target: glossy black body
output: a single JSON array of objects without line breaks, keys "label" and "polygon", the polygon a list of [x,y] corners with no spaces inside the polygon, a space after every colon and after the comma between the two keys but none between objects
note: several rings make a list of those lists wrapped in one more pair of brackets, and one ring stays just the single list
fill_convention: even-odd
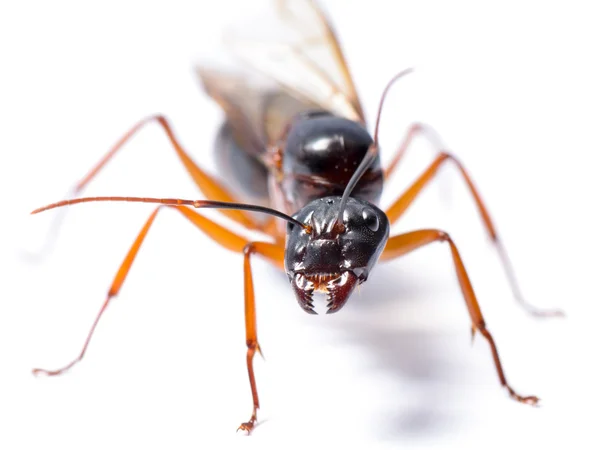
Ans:
[{"label": "glossy black body", "polygon": [[244,150],[243,146],[237,143],[234,137],[233,130],[229,122],[224,121],[219,129],[214,144],[217,168],[219,173],[226,174],[231,191],[251,203],[268,204],[268,168],[255,156]]},{"label": "glossy black body", "polygon": [[[368,131],[359,123],[321,111],[312,111],[300,115],[293,121],[286,139],[282,159],[282,177],[281,187],[287,201],[291,206],[289,213],[293,213],[313,200],[326,196],[337,195],[341,196],[354,172],[364,157],[373,140]],[[353,189],[352,196],[375,204],[379,202],[383,187],[383,175],[378,157]]]},{"label": "glossy black body", "polygon": [[365,281],[384,248],[389,236],[389,222],[384,212],[377,207],[383,188],[383,173],[378,155],[352,190],[342,216],[342,223],[338,222],[342,196],[356,170],[373,144],[372,136],[361,124],[323,111],[307,110],[293,116],[282,134],[278,147],[265,148],[263,153],[258,155],[235,141],[234,134],[226,122],[222,127],[217,142],[218,162],[235,192],[243,192],[246,198],[256,203],[267,192],[266,204],[292,216],[309,227],[305,229],[291,223],[277,232],[286,239],[285,270],[299,303],[304,311],[314,314],[313,295],[315,291],[325,292],[327,299],[328,313],[336,312],[344,305],[357,285]]},{"label": "glossy black body", "polygon": [[[261,158],[269,151],[265,146],[263,155],[257,155],[235,140],[231,125],[226,120],[221,126],[215,142],[216,161],[219,172],[225,174],[231,189],[242,198],[253,203],[268,204],[289,214],[293,214],[312,200],[330,195],[342,195],[353,173],[362,160],[373,140],[368,131],[359,123],[333,115],[325,111],[306,111],[296,116],[291,120],[280,149],[281,167],[277,169],[268,167]],[[352,192],[352,197],[362,199],[378,205],[383,188],[383,174],[379,158],[377,158],[360,180]],[[269,176],[277,178],[275,183],[280,192],[274,194],[269,187]],[[278,196],[286,200],[282,203],[277,201]]]}]

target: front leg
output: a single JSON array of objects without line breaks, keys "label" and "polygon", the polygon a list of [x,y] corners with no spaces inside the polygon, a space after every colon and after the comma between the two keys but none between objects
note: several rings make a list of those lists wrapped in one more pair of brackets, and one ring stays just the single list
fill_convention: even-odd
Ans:
[{"label": "front leg", "polygon": [[257,411],[259,408],[259,401],[253,365],[253,359],[257,350],[262,355],[257,336],[256,315],[255,300],[250,260],[251,254],[256,253],[266,257],[274,263],[283,265],[284,255],[284,248],[274,244],[262,242],[253,242],[247,244],[244,248],[244,286],[245,308],[246,340],[247,348],[247,365],[253,401],[253,411],[250,420],[241,424],[237,430],[245,430],[249,435],[256,425],[257,417]]},{"label": "front leg", "polygon": [[450,247],[455,269],[471,320],[471,328],[473,335],[478,331],[489,343],[497,372],[501,385],[506,388],[513,399],[526,404],[536,405],[539,400],[537,396],[521,396],[508,384],[493,337],[487,328],[478,302],[471,283],[457,248],[448,234],[443,231],[432,229],[424,229],[394,236],[389,239],[380,260],[388,260],[397,258],[426,245],[435,242],[446,242]]}]

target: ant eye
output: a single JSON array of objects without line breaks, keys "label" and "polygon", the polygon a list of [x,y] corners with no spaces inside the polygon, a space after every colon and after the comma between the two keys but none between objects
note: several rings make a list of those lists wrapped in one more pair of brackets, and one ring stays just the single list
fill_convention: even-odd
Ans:
[{"label": "ant eye", "polygon": [[362,216],[365,222],[365,224],[371,231],[375,232],[378,230],[379,226],[379,220],[377,216],[373,211],[365,209],[362,213]]},{"label": "ant eye", "polygon": [[292,222],[288,222],[287,225],[287,233],[290,234],[293,230],[293,228],[295,224]]}]

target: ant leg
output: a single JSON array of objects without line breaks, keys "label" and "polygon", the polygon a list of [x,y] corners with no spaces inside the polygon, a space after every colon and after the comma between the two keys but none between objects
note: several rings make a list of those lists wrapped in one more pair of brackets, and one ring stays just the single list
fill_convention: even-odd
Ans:
[{"label": "ant leg", "polygon": [[[155,122],[162,128],[169,140],[173,149],[183,164],[185,168],[199,189],[208,199],[217,201],[234,202],[239,200],[233,197],[221,183],[198,166],[184,149],[176,137],[172,127],[165,116],[161,115],[154,115],[141,120],[130,129],[89,172],[80,182],[75,185],[73,196],[79,194],[84,188],[101,170],[122,147],[142,128],[146,125]],[[260,227],[247,212],[235,210],[225,210],[221,212],[233,220],[250,229],[256,229]]]},{"label": "ant leg", "polygon": [[432,128],[420,123],[413,123],[409,128],[404,138],[401,142],[396,151],[396,153],[386,169],[384,171],[384,176],[386,180],[391,176],[392,172],[396,170],[398,164],[405,154],[408,148],[416,136],[420,134],[424,135],[438,151],[441,151],[442,145],[440,140]]},{"label": "ant leg", "polygon": [[255,299],[250,261],[251,254],[259,254],[266,257],[272,261],[283,264],[284,256],[284,248],[270,243],[262,242],[253,242],[247,244],[244,248],[244,284],[245,306],[246,339],[247,349],[247,365],[253,400],[253,411],[250,420],[241,424],[237,430],[245,430],[249,435],[254,428],[257,420],[257,411],[259,408],[259,401],[256,384],[253,365],[253,359],[256,351],[262,354],[257,338]]},{"label": "ant leg", "polygon": [[[57,370],[33,369],[34,375],[43,374],[51,376],[63,374],[81,360],[85,354],[97,325],[110,302],[119,292],[128,274],[140,248],[148,232],[154,221],[159,210],[165,206],[159,206],[154,210],[145,223],[125,257],[113,281],[106,298],[91,327],[80,353],[72,362]],[[227,249],[238,252],[242,252],[248,242],[245,238],[210,220],[189,208],[182,206],[166,206],[178,210],[181,213],[197,227],[215,241]],[[269,259],[279,267],[283,269],[283,247],[278,254],[276,250],[264,253]]]},{"label": "ant leg", "polygon": [[449,235],[443,231],[432,229],[424,229],[394,236],[389,239],[381,257],[383,261],[397,258],[433,242],[447,242],[450,247],[457,276],[470,317],[473,337],[477,330],[489,343],[500,384],[507,389],[511,397],[519,402],[534,405],[540,400],[534,396],[522,396],[516,393],[512,387],[508,384],[493,337],[487,328],[479,305],[459,252]]},{"label": "ant leg", "polygon": [[474,199],[489,236],[497,250],[505,272],[510,284],[514,297],[528,313],[539,317],[564,316],[563,312],[559,310],[541,310],[536,308],[525,301],[519,287],[511,264],[506,251],[485,205],[472,180],[459,160],[449,153],[441,152],[434,161],[421,175],[386,211],[391,224],[395,223],[406,211],[421,192],[434,177],[444,162],[452,162],[456,165],[468,187]]},{"label": "ant leg", "polygon": [[[67,195],[68,198],[73,198],[79,195],[83,190],[97,175],[124,145],[142,128],[146,125],[155,122],[160,126],[167,136],[174,150],[194,182],[207,199],[219,201],[234,202],[238,201],[220,182],[199,167],[186,152],[176,137],[172,127],[164,116],[156,115],[145,118],[136,124],[116,142],[113,146],[100,160],[70,191]],[[268,225],[269,221],[262,225],[255,221],[249,213],[233,209],[220,212],[248,229],[261,230]],[[46,253],[50,246],[48,242],[51,236],[55,235],[64,216],[65,212],[61,211],[55,217],[48,234],[45,249],[40,250],[40,254]],[[31,257],[36,255],[28,255]]]}]

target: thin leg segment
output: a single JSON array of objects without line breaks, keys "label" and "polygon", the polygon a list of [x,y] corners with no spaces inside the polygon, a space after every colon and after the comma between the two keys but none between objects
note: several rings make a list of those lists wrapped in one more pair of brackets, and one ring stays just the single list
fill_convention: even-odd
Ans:
[{"label": "thin leg segment", "polygon": [[453,162],[459,171],[474,199],[486,230],[497,250],[514,296],[521,306],[529,313],[537,317],[564,316],[563,312],[559,310],[541,310],[526,302],[519,287],[511,262],[485,205],[471,178],[459,160],[451,154],[441,152],[433,162],[406,191],[388,208],[386,212],[391,224],[395,223],[413,203],[416,198],[433,179],[442,165],[447,162]]},{"label": "thin leg segment", "polygon": [[253,411],[250,420],[241,424],[237,430],[243,430],[250,434],[256,424],[257,418],[257,411],[259,408],[259,401],[253,365],[254,354],[258,351],[262,355],[257,336],[256,315],[255,300],[250,259],[252,254],[259,254],[271,261],[280,264],[283,268],[284,252],[284,248],[270,243],[260,242],[253,242],[246,245],[244,249],[244,284],[245,306],[246,337],[247,351],[247,365],[253,400]]},{"label": "thin leg segment", "polygon": [[[145,118],[133,126],[109,151],[74,188],[73,196],[77,196],[85,187],[106,165],[125,144],[142,128],[146,125],[154,122],[158,124],[166,134],[173,148],[189,174],[201,192],[205,195],[207,199],[220,201],[233,202],[239,201],[227,191],[225,187],[214,178],[203,170],[196,164],[185,150],[176,137],[172,127],[164,116],[160,115],[156,115]],[[250,229],[259,229],[260,225],[246,212],[234,210],[225,210],[221,212],[233,220]]]},{"label": "thin leg segment", "polygon": [[477,331],[487,340],[490,346],[495,366],[501,385],[507,389],[511,397],[520,402],[533,405],[537,404],[539,400],[536,396],[522,396],[516,393],[512,387],[508,384],[493,337],[487,328],[478,302],[471,283],[457,248],[448,234],[443,231],[432,229],[425,229],[398,235],[390,238],[381,257],[383,261],[397,258],[426,245],[435,242],[446,242],[450,247],[457,277],[464,297],[471,321],[473,334]]},{"label": "thin leg segment", "polygon": [[42,374],[50,376],[59,375],[67,371],[83,359],[95,330],[111,299],[117,295],[125,280],[141,246],[149,230],[155,219],[158,212],[161,207],[155,209],[147,220],[124,259],[112,283],[106,298],[89,331],[80,354],[72,361],[64,367],[54,370],[49,370],[38,368],[33,369],[34,375]]},{"label": "thin leg segment", "polygon": [[[57,370],[33,369],[34,374],[58,375],[64,373],[80,361],[84,357],[97,325],[113,297],[117,296],[130,270],[142,244],[160,209],[166,207],[160,206],[154,210],[145,223],[125,257],[117,273],[109,290],[106,298],[92,325],[80,354],[71,362],[65,366]],[[248,242],[247,240],[217,223],[210,220],[198,213],[187,207],[174,206],[169,208],[173,208],[178,211],[198,228],[215,241],[227,249],[237,252],[242,252]],[[277,267],[283,267],[283,257],[281,255],[281,263],[277,262]],[[283,249],[281,251],[283,255]]]},{"label": "thin leg segment", "polygon": [[384,172],[384,176],[387,180],[397,168],[398,164],[405,155],[410,145],[418,135],[423,134],[432,144],[438,152],[442,150],[442,146],[440,140],[432,129],[421,123],[413,123],[409,128],[390,163]]},{"label": "thin leg segment", "polygon": [[249,242],[237,234],[203,216],[190,208],[183,206],[159,206],[154,210],[145,223],[123,261],[114,279],[107,296],[91,327],[80,353],[75,359],[65,366],[57,370],[33,369],[34,374],[45,374],[51,376],[62,374],[70,369],[84,357],[96,327],[112,299],[117,296],[129,272],[143,242],[159,211],[163,208],[173,208],[178,211],[199,229],[226,249],[244,254],[244,277],[245,311],[247,354],[247,365],[253,401],[253,411],[250,420],[244,423],[238,428],[250,432],[255,427],[259,402],[253,366],[253,359],[256,351],[261,352],[257,337],[255,301],[250,262],[250,254],[260,254],[279,269],[284,269],[284,246],[262,242]]}]

